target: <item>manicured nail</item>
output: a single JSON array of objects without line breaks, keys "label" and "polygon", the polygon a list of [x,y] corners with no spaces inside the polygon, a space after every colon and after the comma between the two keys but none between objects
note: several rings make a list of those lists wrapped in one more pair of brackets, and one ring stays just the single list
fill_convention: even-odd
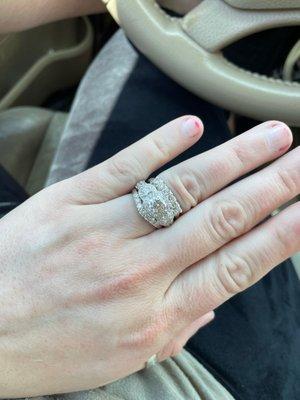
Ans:
[{"label": "manicured nail", "polygon": [[291,144],[292,140],[292,136],[290,131],[289,130],[286,125],[282,124],[277,124],[273,126],[272,125],[271,131],[268,132],[267,137],[267,144],[271,151],[282,151],[286,149],[287,150]]},{"label": "manicured nail", "polygon": [[182,131],[184,135],[190,138],[197,136],[198,136],[199,133],[201,129],[202,125],[199,119],[195,117],[190,117],[183,121],[182,126]]}]

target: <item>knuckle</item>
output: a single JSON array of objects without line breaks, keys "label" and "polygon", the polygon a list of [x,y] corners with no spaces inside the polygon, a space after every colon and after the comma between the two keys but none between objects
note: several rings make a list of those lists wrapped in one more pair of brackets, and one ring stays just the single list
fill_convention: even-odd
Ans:
[{"label": "knuckle", "polygon": [[232,148],[233,156],[233,160],[235,160],[239,170],[244,171],[247,166],[248,166],[250,157],[249,150],[248,146],[244,146],[240,144],[234,144]]},{"label": "knuckle", "polygon": [[244,207],[237,201],[225,201],[218,204],[212,208],[209,224],[210,224],[213,238],[219,243],[225,243],[241,235],[247,228],[247,220],[248,222],[247,214]]},{"label": "knuckle", "polygon": [[[139,268],[143,273],[144,278],[147,279],[147,282],[152,282],[153,284],[157,284],[162,283],[162,274],[168,274],[168,273],[172,274],[172,266],[170,262],[169,249],[164,250],[166,251],[159,254],[150,254],[147,258],[147,260],[142,261]],[[164,246],[160,247],[164,249]]]},{"label": "knuckle", "polygon": [[206,191],[205,187],[203,183],[201,183],[201,178],[195,176],[195,174],[186,172],[187,173],[182,173],[169,175],[165,177],[176,198],[180,204],[184,212],[186,212],[197,205],[204,198],[204,194]]},{"label": "knuckle", "polygon": [[82,193],[85,195],[80,198],[80,204],[86,204],[86,197],[88,198],[93,195],[99,191],[99,179],[95,178],[95,169],[91,169],[83,172],[69,179],[70,187],[70,193],[69,195],[72,201],[76,203],[78,202],[77,193]]},{"label": "knuckle", "polygon": [[289,255],[293,248],[294,243],[291,237],[291,232],[289,228],[289,226],[285,226],[284,223],[281,227],[277,227],[274,232],[275,236],[276,246],[277,252],[284,258],[286,258],[288,254]]},{"label": "knuckle", "polygon": [[107,167],[109,176],[113,177],[119,181],[126,182],[128,185],[133,187],[139,179],[138,176],[140,176],[140,172],[142,168],[139,162],[135,159],[129,161],[128,159],[117,156],[111,158],[109,162]]},{"label": "knuckle", "polygon": [[232,296],[243,291],[249,287],[254,281],[254,273],[253,262],[248,258],[243,258],[237,255],[236,255],[223,252],[217,256],[216,265],[217,276],[222,292],[227,296]]},{"label": "knuckle", "polygon": [[123,275],[120,275],[117,279],[116,278],[114,283],[115,293],[122,294],[127,294],[132,293],[133,288],[137,287],[141,281],[142,278],[141,278],[140,274],[133,272],[130,273],[127,273]]},{"label": "knuckle", "polygon": [[[152,284],[154,285],[159,282],[161,283],[163,274],[172,268],[170,261],[169,247],[167,243],[159,243],[159,247],[158,251],[153,251],[153,247],[148,248],[148,242],[147,238],[141,238],[136,240],[134,244],[126,249],[126,259],[132,259],[132,254],[135,253],[134,264],[131,268],[131,273],[137,275],[136,279],[140,279],[142,286],[143,282],[146,285]],[[143,248],[142,252],[139,250]]]},{"label": "knuckle", "polygon": [[140,291],[140,287],[144,280],[144,279],[140,273],[136,272],[117,273],[106,281],[101,284],[97,291],[97,296],[98,300],[103,301],[110,300],[116,298],[132,298]]},{"label": "knuckle", "polygon": [[151,142],[151,146],[150,144],[149,149],[151,152],[150,156],[155,159],[165,161],[169,160],[171,155],[169,145],[168,147],[165,141],[164,141],[162,137],[152,137]]},{"label": "knuckle", "polygon": [[277,170],[277,179],[284,192],[285,193],[292,197],[296,195],[299,184],[299,179],[297,171],[294,172],[290,170],[286,170],[282,168],[281,168]]},{"label": "knuckle", "polygon": [[159,348],[161,343],[163,342],[166,337],[167,333],[167,325],[165,320],[160,316],[146,320],[136,328],[126,337],[122,341],[122,346],[125,346],[127,348],[139,349],[150,348]]}]

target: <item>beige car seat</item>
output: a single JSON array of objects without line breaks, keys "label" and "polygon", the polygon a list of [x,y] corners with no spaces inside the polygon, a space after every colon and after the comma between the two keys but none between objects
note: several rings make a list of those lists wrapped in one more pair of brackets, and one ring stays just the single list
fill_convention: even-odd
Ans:
[{"label": "beige car seat", "polygon": [[63,130],[65,125],[67,115],[36,107],[43,103],[50,95],[58,90],[74,86],[78,83],[86,70],[91,59],[93,42],[93,32],[91,24],[88,18],[76,18],[68,20],[56,22],[22,32],[0,35],[0,162],[22,186],[26,189],[29,194],[33,194],[45,186],[48,173]]},{"label": "beige car seat", "polygon": [[4,167],[18,182],[29,194],[33,194],[40,190],[45,186],[47,177],[67,119],[67,114],[46,110],[41,108],[27,107],[21,107],[3,111],[0,115],[0,157],[1,163]]},{"label": "beige car seat", "polygon": [[86,17],[57,22],[25,31],[0,36],[0,111],[15,106],[26,105],[40,105],[53,93],[60,89],[72,86],[78,83],[89,64],[91,57],[93,42],[93,33],[91,24]]}]

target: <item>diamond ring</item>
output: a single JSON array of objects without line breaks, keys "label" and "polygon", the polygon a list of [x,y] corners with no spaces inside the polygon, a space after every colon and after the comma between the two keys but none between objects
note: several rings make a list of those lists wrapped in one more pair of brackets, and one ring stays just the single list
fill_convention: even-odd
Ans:
[{"label": "diamond ring", "polygon": [[173,224],[174,221],[182,212],[181,206],[176,199],[173,193],[164,181],[160,178],[149,179],[149,182],[142,181],[138,183],[133,191],[133,195],[136,206],[139,213],[144,219],[156,228],[167,227]]}]

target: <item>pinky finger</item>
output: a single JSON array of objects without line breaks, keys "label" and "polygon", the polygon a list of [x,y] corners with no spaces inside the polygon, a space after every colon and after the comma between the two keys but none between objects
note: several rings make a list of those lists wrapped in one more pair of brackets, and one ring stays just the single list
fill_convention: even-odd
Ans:
[{"label": "pinky finger", "polygon": [[[201,262],[188,269],[175,280],[166,293],[167,308],[184,310],[185,315],[180,317],[193,320],[196,315],[203,314],[210,310],[215,309],[231,297],[245,290],[254,284],[279,264],[300,250],[300,201],[254,229],[250,232],[228,244]],[[179,306],[178,299],[182,302]]]}]

